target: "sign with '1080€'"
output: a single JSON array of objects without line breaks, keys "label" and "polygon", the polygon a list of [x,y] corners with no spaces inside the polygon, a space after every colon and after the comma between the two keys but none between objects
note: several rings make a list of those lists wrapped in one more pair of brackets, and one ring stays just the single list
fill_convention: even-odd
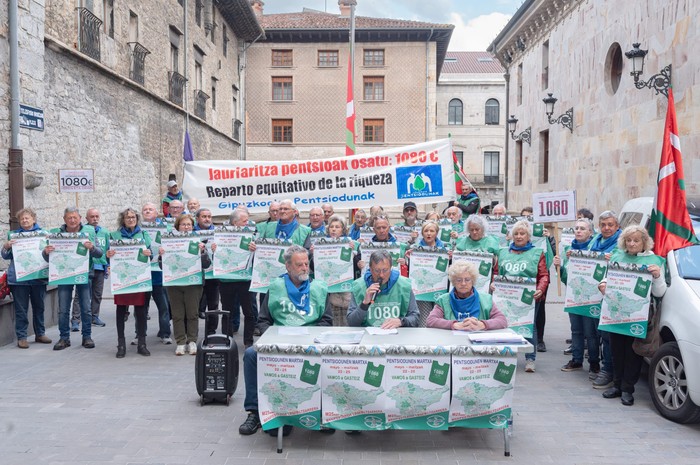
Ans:
[{"label": "sign with '1080\u20ac'", "polygon": [[63,170],[59,170],[59,192],[64,193],[75,193],[94,192],[94,170],[90,169],[67,169]]}]

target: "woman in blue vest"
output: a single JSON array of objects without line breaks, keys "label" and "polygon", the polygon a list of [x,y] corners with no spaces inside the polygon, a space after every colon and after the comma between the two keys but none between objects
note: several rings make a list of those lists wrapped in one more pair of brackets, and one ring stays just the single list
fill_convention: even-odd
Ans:
[{"label": "woman in blue vest", "polygon": [[[116,358],[124,358],[126,353],[125,336],[125,319],[130,305],[134,305],[134,315],[136,323],[137,341],[137,353],[144,356],[151,356],[146,344],[146,324],[147,306],[150,300],[150,294],[145,292],[115,295],[114,299],[116,307],[116,322],[118,342]],[[149,234],[140,228],[140,216],[133,208],[127,208],[118,214],[118,230],[110,233],[109,238],[110,244],[122,240],[144,240],[143,256],[151,257],[151,240]],[[106,251],[107,259],[112,258],[116,252],[113,248]]]},{"label": "woman in blue vest", "polygon": [[[18,347],[24,349],[30,348],[27,339],[28,315],[30,300],[32,307],[32,320],[35,337],[35,342],[47,344],[53,342],[45,335],[44,314],[45,308],[44,303],[47,285],[47,280],[43,278],[33,279],[22,281],[17,280],[15,265],[12,249],[15,239],[11,239],[11,235],[20,233],[25,234],[38,233],[42,231],[36,220],[36,213],[30,208],[23,208],[16,213],[16,218],[19,223],[19,229],[12,231],[8,234],[8,239],[2,246],[2,258],[11,261],[7,273],[7,281],[12,294],[15,313],[15,329]],[[44,259],[47,259],[47,255],[43,253]]]},{"label": "woman in blue vest", "polygon": [[450,266],[448,274],[452,287],[450,292],[439,297],[427,319],[427,327],[454,330],[474,331],[500,329],[507,327],[507,321],[505,315],[493,305],[492,299],[490,294],[479,293],[474,286],[478,278],[478,269],[472,264],[465,261],[457,261]]},{"label": "woman in blue vest", "polygon": [[[501,248],[497,256],[497,263],[494,268],[494,275],[531,278],[536,279],[536,287],[534,298],[536,302],[545,297],[547,288],[549,284],[549,274],[543,249],[535,248],[530,240],[532,235],[531,226],[526,220],[520,220],[514,224],[511,232],[512,236],[512,241],[508,247]],[[526,360],[525,373],[535,373],[536,350],[525,355]],[[533,337],[526,339],[535,346],[537,339],[536,325],[533,325]],[[537,318],[537,305],[535,311],[535,321]],[[490,289],[494,289],[493,283]]]},{"label": "woman in blue vest", "polygon": [[[665,259],[652,253],[654,242],[645,229],[638,225],[632,225],[625,228],[620,235],[618,242],[618,248],[611,254],[610,263],[635,264],[645,266],[652,277],[651,295],[656,298],[661,298],[665,294],[667,287],[664,276]],[[621,397],[622,405],[631,406],[634,402],[634,387],[639,378],[644,358],[635,353],[632,347],[635,337],[616,333],[610,332],[610,342],[613,360],[613,386],[603,392],[603,397],[608,398]],[[600,291],[604,294],[606,287],[606,279],[599,284]]]}]

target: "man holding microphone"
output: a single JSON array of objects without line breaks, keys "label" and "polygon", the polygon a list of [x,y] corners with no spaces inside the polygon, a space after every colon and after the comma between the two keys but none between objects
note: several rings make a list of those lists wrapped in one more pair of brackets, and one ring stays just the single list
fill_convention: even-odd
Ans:
[{"label": "man holding microphone", "polygon": [[387,329],[402,327],[417,327],[419,320],[419,311],[410,281],[406,278],[401,276],[399,272],[392,268],[392,260],[390,254],[384,250],[377,250],[371,254],[368,273],[353,282],[350,302],[347,315],[348,326],[372,326]]}]

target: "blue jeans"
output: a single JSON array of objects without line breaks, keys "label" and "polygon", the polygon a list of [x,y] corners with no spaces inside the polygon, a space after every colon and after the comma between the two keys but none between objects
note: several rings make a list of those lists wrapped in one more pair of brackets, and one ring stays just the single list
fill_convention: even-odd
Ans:
[{"label": "blue jeans", "polygon": [[32,311],[32,321],[35,336],[41,336],[45,334],[44,316],[45,306],[44,302],[46,291],[46,284],[36,284],[34,285],[14,285],[10,286],[14,302],[15,318],[15,326],[16,336],[18,340],[27,338],[29,304],[31,299]]},{"label": "blue jeans", "polygon": [[159,320],[159,325],[158,338],[171,337],[170,318],[170,312],[169,303],[166,290],[163,286],[154,285],[151,294],[158,310]]},{"label": "blue jeans", "polygon": [[245,384],[245,391],[244,409],[248,411],[254,410],[258,411],[257,379],[257,353],[253,347],[250,347],[245,350],[243,357],[243,368]]},{"label": "blue jeans", "polygon": [[601,370],[611,375],[614,373],[614,368],[612,351],[610,343],[610,332],[598,330],[599,335],[602,340],[602,365]]},{"label": "blue jeans", "polygon": [[73,289],[75,286],[81,313],[81,327],[83,340],[91,337],[92,316],[90,305],[90,284],[77,284],[75,285],[58,285],[59,311],[58,322],[60,338],[69,341],[70,339],[70,328],[71,308]]},{"label": "blue jeans", "polygon": [[597,328],[598,320],[593,318],[577,314],[569,313],[572,339],[572,358],[574,362],[583,363],[584,353],[584,338],[587,342],[589,355],[588,360],[589,364],[596,364],[600,362],[600,348]]}]

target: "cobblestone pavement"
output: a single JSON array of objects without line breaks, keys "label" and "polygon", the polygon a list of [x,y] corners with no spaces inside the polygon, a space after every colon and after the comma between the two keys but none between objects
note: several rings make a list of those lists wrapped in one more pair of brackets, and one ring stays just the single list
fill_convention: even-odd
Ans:
[{"label": "cobblestone pavement", "polygon": [[[232,405],[199,405],[194,379],[194,356],[174,356],[175,345],[163,345],[155,336],[158,327],[155,318],[149,321],[149,347],[152,357],[136,355],[136,346],[128,346],[126,359],[116,359],[115,310],[111,300],[105,300],[101,316],[107,323],[106,328],[92,327],[96,349],[81,348],[79,333],[72,333],[73,347],[54,353],[52,346],[32,343],[28,350],[20,350],[13,344],[0,348],[0,465],[40,464],[51,465],[95,464],[298,465],[487,464],[700,464],[700,425],[687,426],[671,423],[658,415],[651,404],[645,380],[638,383],[634,407],[623,407],[618,399],[604,400],[600,392],[591,388],[586,371],[566,373],[559,371],[569,358],[562,353],[568,333],[568,318],[557,303],[548,303],[545,341],[550,351],[538,354],[536,374],[524,374],[522,355],[516,377],[514,429],[511,445],[512,457],[503,457],[503,433],[498,430],[451,430],[447,432],[384,431],[375,433],[325,435],[315,432],[296,430],[286,439],[283,454],[276,454],[275,440],[262,432],[247,437],[238,435],[238,426],[247,417],[242,407],[244,393],[242,375]],[[58,329],[52,326],[46,334],[57,341]],[[236,336],[237,343],[242,346],[241,334]]]}]

